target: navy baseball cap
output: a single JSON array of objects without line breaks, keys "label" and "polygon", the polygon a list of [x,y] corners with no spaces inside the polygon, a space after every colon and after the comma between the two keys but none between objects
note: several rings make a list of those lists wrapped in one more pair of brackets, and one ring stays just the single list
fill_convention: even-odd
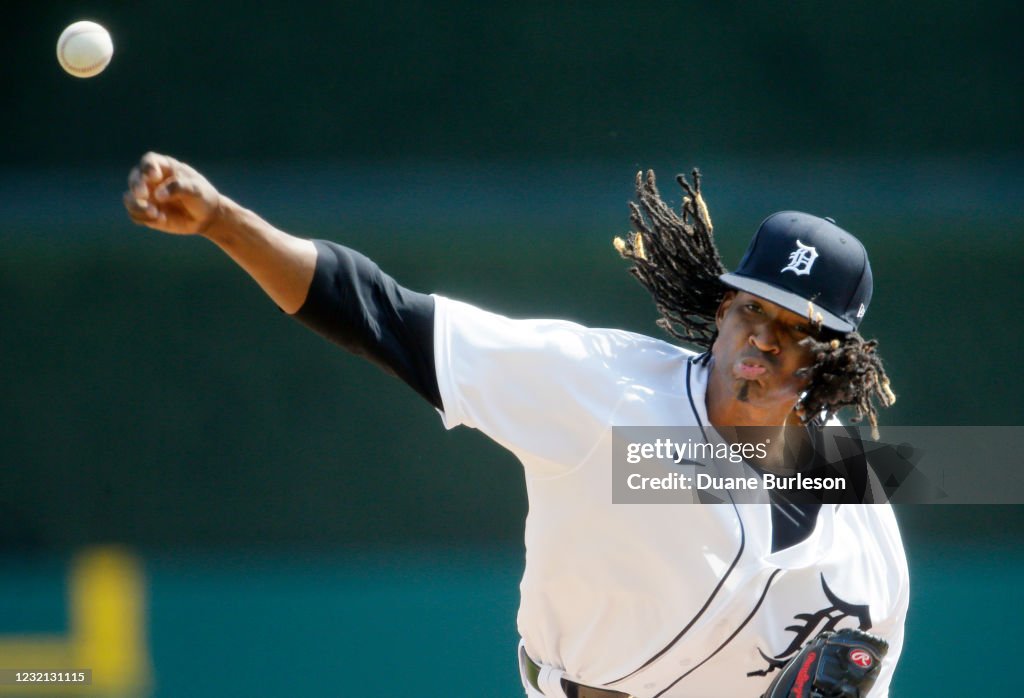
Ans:
[{"label": "navy baseball cap", "polygon": [[784,211],[773,214],[762,222],[735,272],[723,274],[720,279],[730,287],[756,295],[802,316],[808,315],[808,301],[812,304],[815,317],[821,316],[824,327],[844,333],[856,330],[864,316],[872,296],[873,278],[865,247],[854,236],[841,228],[831,219],[794,211]]}]

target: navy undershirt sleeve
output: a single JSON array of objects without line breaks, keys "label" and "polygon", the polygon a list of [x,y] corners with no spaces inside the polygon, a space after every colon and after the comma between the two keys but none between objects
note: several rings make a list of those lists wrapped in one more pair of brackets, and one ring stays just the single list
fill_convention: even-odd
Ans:
[{"label": "navy undershirt sleeve", "polygon": [[317,256],[315,273],[305,302],[293,317],[315,332],[355,354],[366,358],[390,374],[399,377],[436,408],[442,409],[434,362],[433,337],[434,301],[431,296],[406,289],[382,272],[376,264],[362,254],[334,242],[314,240]]}]

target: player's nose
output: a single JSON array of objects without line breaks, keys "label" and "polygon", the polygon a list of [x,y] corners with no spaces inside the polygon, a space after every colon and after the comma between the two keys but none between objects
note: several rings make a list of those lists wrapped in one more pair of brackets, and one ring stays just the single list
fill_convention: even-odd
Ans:
[{"label": "player's nose", "polygon": [[764,353],[774,355],[779,353],[780,349],[778,338],[766,322],[752,331],[749,338],[749,344]]}]

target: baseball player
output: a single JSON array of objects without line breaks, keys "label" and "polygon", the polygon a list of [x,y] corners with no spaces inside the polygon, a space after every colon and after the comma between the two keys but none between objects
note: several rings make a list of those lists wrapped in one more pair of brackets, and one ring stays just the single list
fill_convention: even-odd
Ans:
[{"label": "baseball player", "polygon": [[778,437],[763,458],[742,465],[753,473],[785,469],[795,440],[815,446],[818,429],[846,405],[876,426],[876,409],[895,400],[874,344],[856,332],[871,300],[872,276],[865,249],[854,237],[830,220],[792,211],[776,213],[762,222],[737,270],[726,273],[713,242],[711,224],[696,171],[691,182],[678,178],[686,193],[680,217],[663,202],[652,174],[637,177],[638,202],[630,205],[634,232],[614,243],[638,280],[653,294],[663,328],[698,351],[629,332],[585,327],[561,320],[513,320],[440,295],[425,295],[403,288],[360,253],[332,242],[305,240],[283,232],[220,193],[196,170],[167,156],[149,153],[131,172],[124,202],[132,221],[163,232],[206,236],[252,276],[280,308],[317,332],[402,379],[438,410],[447,429],[462,424],[482,431],[520,458],[529,496],[525,570],[521,584],[519,664],[524,690],[529,698],[667,698],[679,696],[886,696],[900,654],[908,599],[908,572],[898,527],[889,504],[836,504],[775,497],[757,504],[614,504],[611,493],[612,429],[617,426],[692,427],[708,442],[731,441],[742,426]]}]

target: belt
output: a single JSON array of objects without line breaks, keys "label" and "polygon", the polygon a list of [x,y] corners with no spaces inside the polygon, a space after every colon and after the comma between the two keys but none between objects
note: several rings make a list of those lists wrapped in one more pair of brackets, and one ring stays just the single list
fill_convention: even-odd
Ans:
[{"label": "belt", "polygon": [[[629,694],[611,690],[586,686],[576,683],[565,678],[561,678],[561,685],[567,698],[632,698]],[[538,684],[538,677],[542,668],[522,650],[525,672],[532,687],[543,693]]]}]

